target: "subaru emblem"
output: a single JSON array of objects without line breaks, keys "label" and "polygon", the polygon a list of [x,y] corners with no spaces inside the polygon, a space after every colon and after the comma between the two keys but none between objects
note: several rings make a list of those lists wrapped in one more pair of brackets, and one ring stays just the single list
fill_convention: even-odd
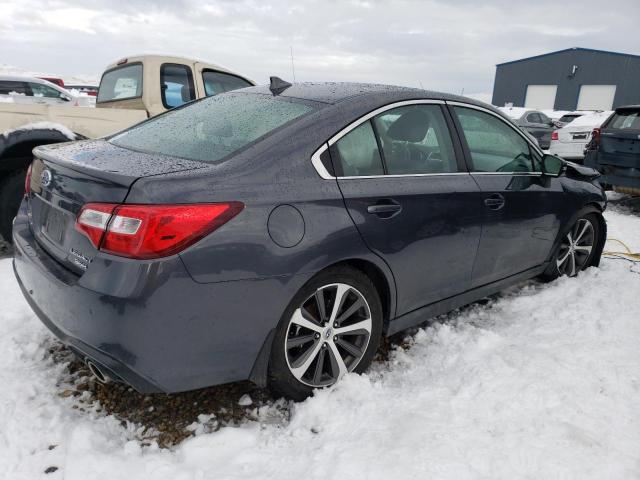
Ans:
[{"label": "subaru emblem", "polygon": [[51,183],[52,179],[52,175],[50,170],[46,169],[42,171],[41,176],[41,186],[46,187]]}]

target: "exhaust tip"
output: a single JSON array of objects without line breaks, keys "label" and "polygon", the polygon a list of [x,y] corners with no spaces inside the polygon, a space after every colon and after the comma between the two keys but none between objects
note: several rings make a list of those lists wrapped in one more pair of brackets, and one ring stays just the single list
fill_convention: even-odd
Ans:
[{"label": "exhaust tip", "polygon": [[99,383],[105,384],[109,383],[110,379],[109,376],[104,373],[100,368],[100,367],[93,362],[89,360],[85,363],[94,377]]}]

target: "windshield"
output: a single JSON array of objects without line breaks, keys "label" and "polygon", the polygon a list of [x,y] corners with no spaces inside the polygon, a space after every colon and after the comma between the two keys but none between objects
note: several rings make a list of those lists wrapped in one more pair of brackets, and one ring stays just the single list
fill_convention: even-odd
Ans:
[{"label": "windshield", "polygon": [[131,64],[108,71],[103,76],[100,83],[97,99],[97,103],[142,97],[142,85],[143,81],[142,76],[143,68],[141,64]]},{"label": "windshield", "polygon": [[116,145],[146,152],[170,155],[188,159],[214,163],[239,150],[283,125],[315,109],[307,102],[258,94],[224,94],[207,98],[182,108],[177,109],[142,123],[111,138],[110,141]]}]

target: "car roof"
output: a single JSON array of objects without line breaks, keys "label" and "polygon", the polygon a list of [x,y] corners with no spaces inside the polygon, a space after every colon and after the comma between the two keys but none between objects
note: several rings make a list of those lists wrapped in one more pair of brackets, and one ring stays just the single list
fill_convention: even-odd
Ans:
[{"label": "car roof", "polygon": [[48,85],[52,85],[57,86],[51,82],[35,77],[23,75],[0,75],[0,81],[18,81],[36,83]]},{"label": "car roof", "polygon": [[[278,94],[280,97],[293,98],[329,104],[335,104],[349,100],[356,101],[360,100],[364,101],[374,98],[382,103],[386,97],[391,101],[396,101],[399,95],[406,94],[407,98],[419,98],[450,101],[458,101],[480,106],[487,107],[485,103],[469,98],[451,94],[414,88],[389,85],[364,83],[334,82],[304,82],[293,84]],[[255,93],[273,95],[267,84],[254,87],[250,87],[242,90],[248,93]]]},{"label": "car roof", "polygon": [[640,104],[638,105],[630,105],[622,106],[615,108],[615,112],[625,111],[630,110],[640,110]]}]

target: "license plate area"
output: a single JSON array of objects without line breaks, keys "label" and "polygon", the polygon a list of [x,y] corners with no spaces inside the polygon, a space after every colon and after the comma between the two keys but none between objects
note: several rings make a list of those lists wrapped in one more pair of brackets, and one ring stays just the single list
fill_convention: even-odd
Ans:
[{"label": "license plate area", "polygon": [[48,205],[45,205],[43,213],[44,219],[41,230],[43,235],[50,241],[58,245],[63,244],[67,225],[66,226],[67,216],[61,211]]},{"label": "license plate area", "polygon": [[586,140],[587,138],[587,134],[576,134],[572,136],[573,141],[574,140]]}]

